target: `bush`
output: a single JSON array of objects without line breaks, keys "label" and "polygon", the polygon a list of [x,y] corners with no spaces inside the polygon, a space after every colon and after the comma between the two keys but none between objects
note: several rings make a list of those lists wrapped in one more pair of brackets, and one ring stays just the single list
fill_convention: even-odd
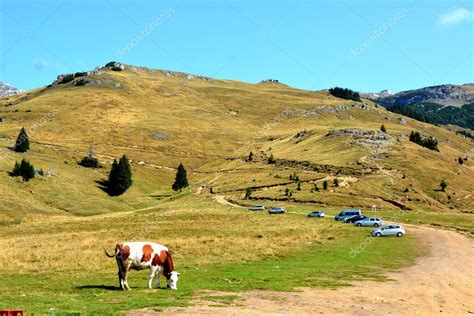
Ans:
[{"label": "bush", "polygon": [[338,178],[334,178],[333,183],[335,187],[339,187],[339,182]]},{"label": "bush", "polygon": [[383,133],[387,133],[386,126],[385,128],[384,124],[382,124],[380,129]]},{"label": "bush", "polygon": [[422,136],[419,132],[413,130],[410,134],[409,139],[410,141],[418,144],[419,145],[435,151],[439,151],[438,147],[438,141],[435,137],[429,136],[431,137],[426,137]]},{"label": "bush", "polygon": [[458,163],[462,165],[464,162],[462,158],[460,156],[458,159]]},{"label": "bush", "polygon": [[334,87],[329,89],[329,93],[334,96],[340,98],[344,99],[357,101],[361,101],[361,99],[359,93],[349,89],[345,88],[338,87]]},{"label": "bush", "polygon": [[301,182],[298,182],[297,186],[297,190],[300,191],[301,191]]},{"label": "bush", "polygon": [[83,157],[79,164],[84,167],[89,168],[99,168],[100,166],[99,162],[98,162],[97,158],[96,158],[92,156],[87,156]]},{"label": "bush", "polygon": [[91,146],[88,151],[87,155],[83,157],[79,164],[84,167],[89,168],[97,168],[101,167],[99,162],[95,156],[92,146]]},{"label": "bush", "polygon": [[16,162],[12,171],[10,175],[15,177],[20,176],[22,177],[24,181],[28,181],[33,178],[34,178],[35,174],[35,170],[32,164],[28,163],[30,162],[25,159],[22,159],[21,163]]}]

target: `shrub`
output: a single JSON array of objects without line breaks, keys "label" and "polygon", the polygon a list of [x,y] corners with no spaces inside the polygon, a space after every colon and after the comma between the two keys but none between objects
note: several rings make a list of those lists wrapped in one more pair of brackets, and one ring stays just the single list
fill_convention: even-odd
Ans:
[{"label": "shrub", "polygon": [[384,124],[382,124],[380,129],[383,133],[387,133],[386,126],[385,128]]},{"label": "shrub", "polygon": [[460,156],[458,159],[458,163],[462,165],[464,162],[462,158]]},{"label": "shrub", "polygon": [[438,147],[438,141],[435,137],[429,136],[431,137],[426,137],[422,136],[419,132],[413,130],[410,134],[409,139],[410,141],[418,144],[419,145],[435,151],[439,151]]},{"label": "shrub", "polygon": [[323,183],[323,189],[326,190],[327,190],[328,186],[328,184],[327,180],[324,180]]},{"label": "shrub", "polygon": [[87,155],[83,157],[79,164],[84,167],[89,168],[98,168],[100,167],[100,163],[99,162],[95,156],[92,146],[91,146],[88,151]]},{"label": "shrub", "polygon": [[338,178],[334,178],[333,183],[335,187],[339,187],[339,182]]},{"label": "shrub", "polygon": [[300,191],[301,191],[301,182],[298,182],[297,186],[297,190]]}]

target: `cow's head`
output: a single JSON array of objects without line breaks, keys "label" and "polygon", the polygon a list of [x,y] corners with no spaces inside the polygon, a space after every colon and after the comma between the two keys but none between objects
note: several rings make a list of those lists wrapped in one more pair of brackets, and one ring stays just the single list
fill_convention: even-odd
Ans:
[{"label": "cow's head", "polygon": [[174,271],[172,271],[167,279],[167,288],[173,290],[177,290],[177,285],[179,274],[178,272]]}]

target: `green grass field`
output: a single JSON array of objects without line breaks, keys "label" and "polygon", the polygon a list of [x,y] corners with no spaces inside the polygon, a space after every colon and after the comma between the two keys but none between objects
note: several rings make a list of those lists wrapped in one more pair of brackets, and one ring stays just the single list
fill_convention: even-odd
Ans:
[{"label": "green grass field", "polygon": [[[3,227],[1,231],[1,257],[9,256],[9,260],[1,262],[0,307],[20,308],[37,313],[53,313],[77,312],[90,314],[109,313],[144,307],[149,307],[158,310],[171,306],[184,306],[192,303],[193,296],[198,290],[241,291],[255,289],[283,291],[291,291],[303,286],[337,288],[359,279],[386,280],[382,271],[399,269],[412,263],[422,250],[416,247],[416,237],[372,239],[367,237],[370,230],[334,222],[333,218],[309,219],[302,213],[276,216],[229,207],[187,194],[180,199],[164,203],[153,210],[78,218]],[[178,291],[150,290],[145,288],[148,272],[131,272],[130,278],[131,292],[118,291],[115,261],[104,256],[102,246],[111,249],[117,240],[141,240],[145,238],[159,241],[170,246],[173,251],[176,268],[181,274]],[[350,250],[361,246],[365,249],[353,258]]]}]

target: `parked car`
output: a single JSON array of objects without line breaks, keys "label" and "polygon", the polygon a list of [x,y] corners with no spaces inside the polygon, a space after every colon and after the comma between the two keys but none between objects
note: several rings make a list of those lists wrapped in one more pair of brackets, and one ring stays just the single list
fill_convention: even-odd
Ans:
[{"label": "parked car", "polygon": [[267,212],[270,214],[282,214],[286,212],[285,208],[281,207],[275,207],[271,209]]},{"label": "parked car", "polygon": [[401,237],[405,235],[405,231],[403,227],[399,225],[393,224],[388,224],[390,225],[385,225],[371,231],[371,235],[376,237],[389,236],[394,236]]},{"label": "parked car", "polygon": [[335,216],[335,220],[338,221],[342,221],[346,218],[358,215],[361,215],[361,211],[359,210],[344,210],[339,213],[339,214]]},{"label": "parked car", "polygon": [[316,218],[321,218],[325,217],[325,213],[322,211],[314,211],[310,213],[307,215],[309,218],[318,217]]},{"label": "parked car", "polygon": [[382,226],[383,223],[381,219],[379,218],[368,217],[361,220],[354,222],[354,225],[359,227],[364,226],[372,226],[377,227]]},{"label": "parked car", "polygon": [[344,222],[349,223],[355,223],[353,222],[357,221],[367,218],[367,216],[363,215],[356,215],[354,216],[348,217],[343,220]]},{"label": "parked car", "polygon": [[257,206],[252,206],[247,209],[253,211],[258,211],[265,210],[265,207],[261,205],[255,205]]}]

